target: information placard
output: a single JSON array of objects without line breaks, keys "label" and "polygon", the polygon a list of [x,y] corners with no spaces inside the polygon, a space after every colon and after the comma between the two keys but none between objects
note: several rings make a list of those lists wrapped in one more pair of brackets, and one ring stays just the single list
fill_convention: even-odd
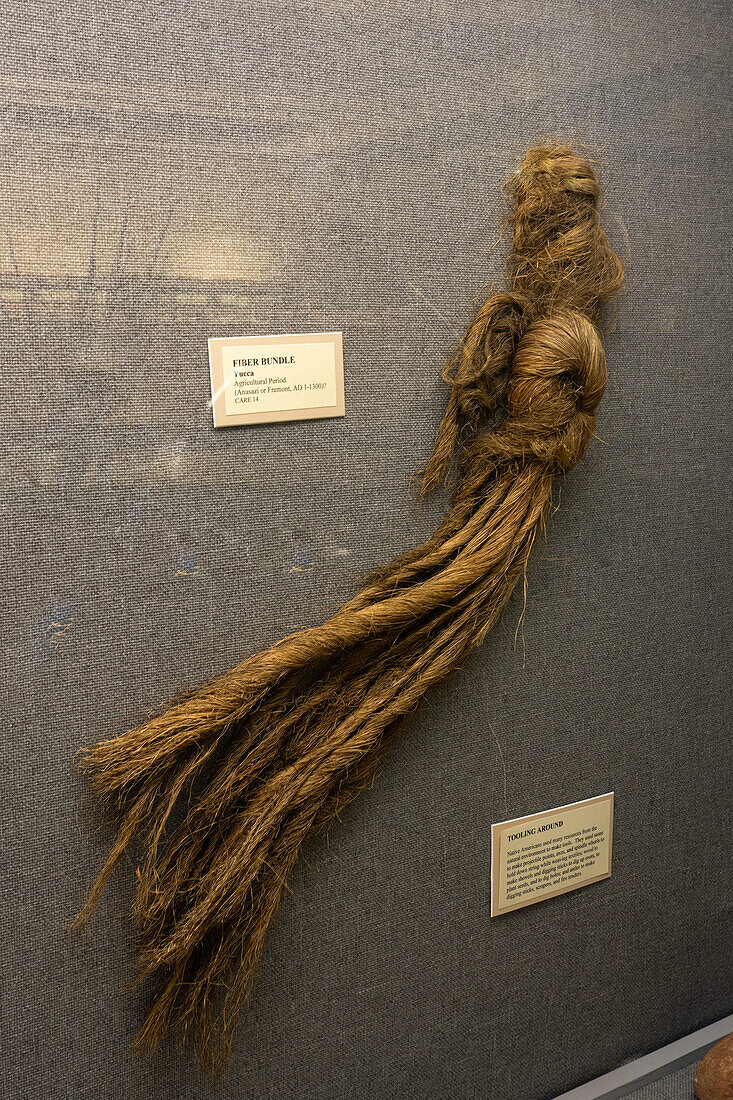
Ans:
[{"label": "information placard", "polygon": [[209,339],[209,350],[214,426],[221,427],[278,421],[337,417],[345,415],[342,340],[342,332],[291,334]]},{"label": "information placard", "polygon": [[609,877],[611,873],[612,839],[614,794],[610,792],[600,796],[492,825],[492,866],[491,917],[498,916]]}]

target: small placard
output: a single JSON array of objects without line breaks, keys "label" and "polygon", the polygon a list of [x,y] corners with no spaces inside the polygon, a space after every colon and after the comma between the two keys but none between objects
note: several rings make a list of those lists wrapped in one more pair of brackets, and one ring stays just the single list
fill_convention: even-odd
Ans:
[{"label": "small placard", "polygon": [[212,391],[214,427],[280,421],[345,416],[342,339],[342,332],[275,335],[212,339],[208,340]]},{"label": "small placard", "polygon": [[611,865],[614,794],[607,794],[557,808],[498,823],[492,825],[492,862],[491,917],[497,916],[610,877]]}]

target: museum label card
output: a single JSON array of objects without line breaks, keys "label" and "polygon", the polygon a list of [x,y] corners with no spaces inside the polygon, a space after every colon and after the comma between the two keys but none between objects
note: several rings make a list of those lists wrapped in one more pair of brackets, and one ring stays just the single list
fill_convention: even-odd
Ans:
[{"label": "museum label card", "polygon": [[342,338],[342,332],[329,332],[208,339],[214,427],[270,422],[345,416]]},{"label": "museum label card", "polygon": [[611,867],[614,793],[607,794],[553,809],[498,823],[492,825],[492,860],[491,917],[498,916],[609,877]]}]

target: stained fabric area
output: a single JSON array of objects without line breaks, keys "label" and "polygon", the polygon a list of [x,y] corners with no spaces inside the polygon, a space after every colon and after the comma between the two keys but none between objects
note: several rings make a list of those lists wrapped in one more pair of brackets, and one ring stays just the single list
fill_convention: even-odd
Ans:
[{"label": "stained fabric area", "polygon": [[[726,140],[727,6],[719,3],[445,3],[170,3],[154,8],[83,3],[12,5],[3,26],[0,261],[3,728],[3,1086],[12,1097],[197,1098],[550,1098],[730,1012],[728,676],[728,502]],[[303,852],[264,948],[249,1007],[240,1016],[227,1073],[215,1082],[169,1044],[150,1059],[128,1053],[148,1001],[144,989],[121,993],[134,971],[135,941],[122,915],[132,902],[133,864],[112,876],[91,933],[74,941],[66,930],[109,846],[72,758],[78,749],[130,728],[168,695],[188,690],[297,628],[318,625],[357,590],[363,575],[430,536],[445,513],[445,500],[410,501],[407,482],[428,456],[448,398],[440,367],[471,318],[470,303],[501,284],[508,239],[496,240],[507,201],[496,188],[541,134],[576,139],[599,168],[607,200],[605,228],[628,273],[606,348],[609,373],[594,442],[563,482],[558,508],[521,584],[483,645],[407,724],[376,782]],[[340,330],[344,331],[346,418],[212,430],[207,338]],[[490,921],[490,824],[611,791],[615,790],[614,874],[604,882]]]}]

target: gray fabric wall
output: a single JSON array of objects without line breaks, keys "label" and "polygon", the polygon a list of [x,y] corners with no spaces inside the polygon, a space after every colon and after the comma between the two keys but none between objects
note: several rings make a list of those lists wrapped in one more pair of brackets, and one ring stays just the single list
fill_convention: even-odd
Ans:
[{"label": "gray fabric wall", "polygon": [[[3,1095],[20,1098],[313,1098],[541,1100],[731,1012],[729,533],[728,32],[727,4],[652,0],[282,2],[34,3],[5,19],[2,48],[2,451],[3,840]],[[132,895],[129,868],[112,885],[90,933],[75,944],[64,930],[105,847],[72,762],[74,751],[299,625],[315,623],[352,592],[361,573],[428,534],[443,506],[407,503],[407,480],[426,455],[446,400],[440,365],[483,285],[500,278],[504,244],[491,253],[502,211],[499,187],[529,143],[553,130],[586,143],[604,169],[609,233],[628,264],[628,283],[608,349],[610,380],[597,443],[567,480],[546,543],[536,549],[524,621],[514,644],[522,594],[458,677],[428,698],[377,780],[326,839],[311,843],[269,937],[250,1009],[240,1023],[229,1074],[214,1084],[174,1048],[140,1061],[127,1048],[141,1019],[142,995],[120,992],[133,970],[131,935],[120,914]],[[347,418],[213,431],[205,340],[213,335],[344,330]],[[615,866],[610,880],[490,922],[490,823],[615,789]]]}]

